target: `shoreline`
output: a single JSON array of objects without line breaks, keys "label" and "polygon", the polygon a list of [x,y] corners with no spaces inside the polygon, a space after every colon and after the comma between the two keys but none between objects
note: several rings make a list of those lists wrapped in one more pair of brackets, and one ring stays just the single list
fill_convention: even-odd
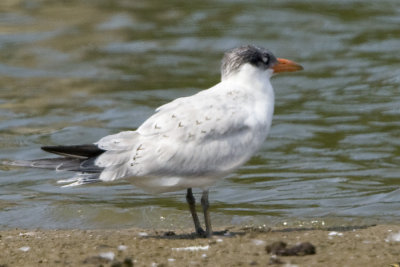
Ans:
[{"label": "shoreline", "polygon": [[[234,227],[224,234],[214,236],[210,239],[198,238],[193,234],[191,229],[177,231],[140,229],[138,228],[106,230],[37,230],[17,229],[0,231],[0,266],[114,266],[244,266],[360,266],[389,266],[400,261],[400,257],[398,253],[400,249],[400,225],[392,224],[384,224],[372,226],[315,228],[242,228]],[[267,246],[280,241],[285,242],[289,247],[302,242],[309,242],[316,248],[316,253],[312,255],[298,256],[273,256],[265,250]],[[225,231],[221,228],[216,230]]]}]

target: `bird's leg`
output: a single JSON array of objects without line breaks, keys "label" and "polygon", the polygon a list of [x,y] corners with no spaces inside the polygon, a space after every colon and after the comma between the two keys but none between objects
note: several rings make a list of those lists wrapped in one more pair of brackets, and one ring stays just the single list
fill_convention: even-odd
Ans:
[{"label": "bird's leg", "polygon": [[204,190],[201,198],[201,202],[204,214],[205,225],[206,227],[205,237],[211,237],[212,235],[212,231],[210,215],[209,210],[208,191],[209,190]]},{"label": "bird's leg", "polygon": [[192,188],[188,188],[187,190],[186,199],[189,206],[190,211],[194,222],[195,228],[197,234],[203,236],[205,232],[204,231],[200,225],[200,222],[196,211],[195,204],[195,199],[192,192]]}]

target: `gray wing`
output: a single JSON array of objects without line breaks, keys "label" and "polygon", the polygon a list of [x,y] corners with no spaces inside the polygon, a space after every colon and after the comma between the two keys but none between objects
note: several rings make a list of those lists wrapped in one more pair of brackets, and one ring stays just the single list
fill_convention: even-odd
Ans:
[{"label": "gray wing", "polygon": [[[253,140],[265,139],[265,133],[258,136],[252,124],[247,122],[252,112],[242,107],[243,102],[252,100],[242,98],[240,94],[234,95],[231,91],[211,94],[204,91],[191,97],[180,98],[159,108],[156,113],[147,120],[134,132],[126,133],[132,137],[128,140],[121,141],[117,140],[122,133],[114,136],[104,138],[97,143],[101,149],[106,147],[111,150],[101,155],[97,162],[110,162],[109,158],[118,163],[115,165],[97,164],[105,168],[99,179],[112,180],[125,176],[204,176],[222,174],[236,168],[249,159],[258,147],[260,142]],[[129,153],[112,154],[112,147],[114,143],[122,147],[129,148]],[[225,100],[230,97],[229,101]]]}]

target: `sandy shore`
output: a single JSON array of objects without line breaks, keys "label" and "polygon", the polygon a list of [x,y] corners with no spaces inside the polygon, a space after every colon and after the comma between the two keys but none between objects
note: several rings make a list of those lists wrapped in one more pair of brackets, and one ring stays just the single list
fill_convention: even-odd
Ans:
[{"label": "sandy shore", "polygon": [[[138,229],[106,230],[24,230],[20,229],[0,231],[0,266],[125,266],[275,266],[387,266],[400,262],[400,225],[379,225],[377,226],[344,228],[316,229],[275,229],[253,228],[245,229],[233,228],[223,235],[215,236],[210,239],[197,238],[187,233],[179,232],[157,231]],[[266,246],[277,241],[284,241],[289,247],[300,242],[309,242],[316,247],[316,253],[312,255],[298,256],[273,256],[266,251]]]}]

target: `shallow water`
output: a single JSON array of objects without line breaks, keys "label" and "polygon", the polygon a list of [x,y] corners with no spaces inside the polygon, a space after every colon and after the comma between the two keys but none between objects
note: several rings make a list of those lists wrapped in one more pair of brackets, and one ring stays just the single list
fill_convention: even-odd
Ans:
[{"label": "shallow water", "polygon": [[[13,0],[4,2],[0,9],[0,159],[30,159],[48,156],[38,148],[43,145],[91,143],[108,134],[138,127],[158,106],[178,97],[189,95],[219,82],[219,63],[225,49],[249,43],[267,47],[277,55],[297,61],[305,67],[303,72],[275,77],[276,105],[274,121],[270,135],[258,154],[247,164],[211,189],[210,196],[214,226],[252,224],[310,226],[396,222],[400,219],[400,167],[400,60],[400,7],[396,0],[378,1],[296,1],[282,0],[261,4],[257,1],[204,1],[200,3],[165,1],[46,1]],[[0,227],[57,228],[108,228],[119,227],[182,228],[193,227],[183,192],[153,196],[124,182],[73,188],[60,188],[56,181],[71,175],[43,170],[12,168],[1,166],[0,171]]]}]

